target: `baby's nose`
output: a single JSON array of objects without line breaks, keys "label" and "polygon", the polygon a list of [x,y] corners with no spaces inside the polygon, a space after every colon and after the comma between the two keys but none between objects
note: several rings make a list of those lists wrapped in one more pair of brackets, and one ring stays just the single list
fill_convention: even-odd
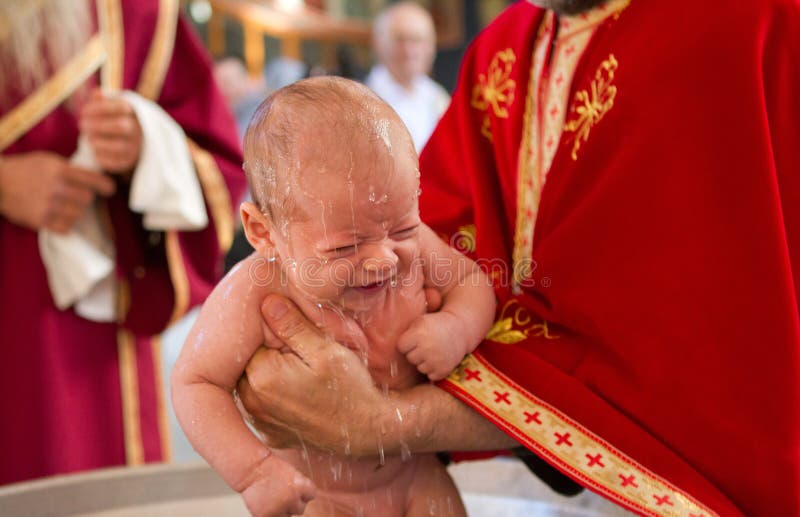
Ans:
[{"label": "baby's nose", "polygon": [[396,268],[398,261],[398,257],[394,251],[388,246],[380,244],[372,246],[366,255],[362,262],[362,266],[365,271],[380,273],[392,272]]}]

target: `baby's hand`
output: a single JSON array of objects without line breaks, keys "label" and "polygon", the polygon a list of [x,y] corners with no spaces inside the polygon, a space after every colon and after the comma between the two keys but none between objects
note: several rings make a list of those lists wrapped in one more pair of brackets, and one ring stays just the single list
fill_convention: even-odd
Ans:
[{"label": "baby's hand", "polygon": [[398,339],[398,350],[405,355],[408,361],[416,366],[419,371],[427,376],[430,380],[435,381],[445,378],[463,359],[467,347],[466,338],[461,331],[463,326],[459,319],[449,312],[444,311],[433,313],[428,313],[417,319]]},{"label": "baby's hand", "polygon": [[271,455],[265,458],[253,474],[252,482],[241,492],[246,505],[252,515],[258,517],[279,517],[304,514],[306,505],[316,496],[316,488],[312,481],[299,472],[291,464]]}]

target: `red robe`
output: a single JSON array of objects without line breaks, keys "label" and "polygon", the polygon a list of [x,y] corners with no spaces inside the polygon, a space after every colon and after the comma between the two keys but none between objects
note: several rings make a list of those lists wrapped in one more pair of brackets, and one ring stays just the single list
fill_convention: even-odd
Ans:
[{"label": "red robe", "polygon": [[[421,156],[423,219],[454,244],[491,267],[500,302],[497,321],[486,341],[440,386],[466,402],[568,476],[637,513],[648,515],[799,515],[800,449],[798,353],[800,349],[800,147],[800,5],[797,0],[694,3],[685,9],[667,0],[634,0],[619,14],[601,24],[578,64],[569,99],[573,130],[563,133],[538,204],[529,275],[516,295],[510,285],[517,216],[521,149],[533,45],[544,12],[525,1],[514,4],[477,38],[465,57],[452,103]],[[601,110],[587,117],[587,106]]]},{"label": "red robe", "polygon": [[[129,306],[118,323],[94,323],[78,317],[72,310],[60,311],[53,305],[35,234],[0,217],[0,416],[0,484],[53,474],[144,461],[158,461],[168,455],[164,399],[157,345],[149,337],[158,333],[189,306],[203,300],[221,274],[221,249],[229,245],[232,217],[230,198],[236,199],[244,187],[241,152],[233,119],[213,82],[210,61],[196,35],[183,19],[175,25],[173,10],[174,50],[166,54],[163,87],[150,89],[160,106],[181,125],[189,138],[199,147],[193,153],[197,169],[206,172],[201,179],[209,214],[209,227],[197,232],[148,232],[143,229],[140,216],[127,210],[127,191],[122,187],[107,203],[116,246],[117,276],[130,295],[121,297],[121,303]],[[120,5],[124,30],[124,70],[121,75],[123,89],[136,90],[158,25],[159,1],[123,1]],[[75,151],[78,133],[76,115],[62,103],[3,152],[5,155],[46,149],[68,157]],[[171,35],[167,29],[167,37],[152,46],[169,51]]]}]

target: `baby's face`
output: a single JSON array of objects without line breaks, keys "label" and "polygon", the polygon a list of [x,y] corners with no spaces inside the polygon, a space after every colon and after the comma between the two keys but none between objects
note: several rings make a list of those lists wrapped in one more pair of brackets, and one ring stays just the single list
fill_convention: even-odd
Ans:
[{"label": "baby's face", "polygon": [[318,156],[302,163],[307,163],[293,195],[296,211],[305,215],[301,220],[289,221],[283,234],[274,239],[282,267],[292,285],[317,302],[331,303],[350,310],[366,310],[375,305],[388,290],[420,273],[418,193],[419,184],[416,153],[389,149],[376,155],[351,144],[352,152],[331,152],[322,163]]}]

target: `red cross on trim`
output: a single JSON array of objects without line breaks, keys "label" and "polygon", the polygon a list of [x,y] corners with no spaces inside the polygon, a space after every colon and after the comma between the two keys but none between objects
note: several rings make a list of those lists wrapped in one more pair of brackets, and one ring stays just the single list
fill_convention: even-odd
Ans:
[{"label": "red cross on trim", "polygon": [[564,79],[563,74],[559,74],[559,75],[556,79],[556,85],[560,86]]},{"label": "red cross on trim", "polygon": [[622,481],[622,486],[624,487],[630,485],[634,487],[634,488],[638,488],[639,486],[635,482],[635,477],[634,475],[624,476],[622,474],[618,474]]},{"label": "red cross on trim", "polygon": [[541,420],[539,418],[540,413],[538,411],[534,413],[524,412],[525,417],[525,423],[535,422],[540,425],[542,424]]},{"label": "red cross on trim", "polygon": [[575,51],[575,47],[574,45],[570,45],[565,51],[565,53],[568,57],[571,54]]},{"label": "red cross on trim", "polygon": [[554,106],[553,106],[549,112],[549,113],[552,119],[553,118],[558,114],[558,108]]},{"label": "red cross on trim", "polygon": [[494,403],[498,403],[502,401],[508,404],[509,405],[511,405],[511,402],[508,397],[509,397],[510,393],[508,392],[500,393],[497,391],[493,391],[496,397]]},{"label": "red cross on trim", "polygon": [[564,443],[571,447],[573,444],[569,441],[570,435],[570,433],[565,433],[562,435],[557,432],[553,434],[558,438],[556,445],[560,445]]},{"label": "red cross on trim", "polygon": [[482,382],[482,379],[480,377],[481,372],[478,370],[472,370],[468,368],[465,368],[464,371],[466,375],[465,381],[468,381],[474,379],[478,381],[478,382]]},{"label": "red cross on trim", "polygon": [[659,506],[666,504],[670,506],[674,506],[674,505],[669,499],[669,495],[664,495],[663,497],[659,497],[659,496],[654,494],[653,496],[656,500],[656,505]]},{"label": "red cross on trim", "polygon": [[591,467],[595,465],[599,465],[601,467],[605,467],[605,465],[600,461],[602,458],[602,454],[599,453],[593,456],[588,453],[584,455],[589,459],[587,466]]},{"label": "red cross on trim", "polygon": [[551,136],[546,143],[546,145],[549,149],[550,148],[553,146],[554,142],[553,138]]}]

